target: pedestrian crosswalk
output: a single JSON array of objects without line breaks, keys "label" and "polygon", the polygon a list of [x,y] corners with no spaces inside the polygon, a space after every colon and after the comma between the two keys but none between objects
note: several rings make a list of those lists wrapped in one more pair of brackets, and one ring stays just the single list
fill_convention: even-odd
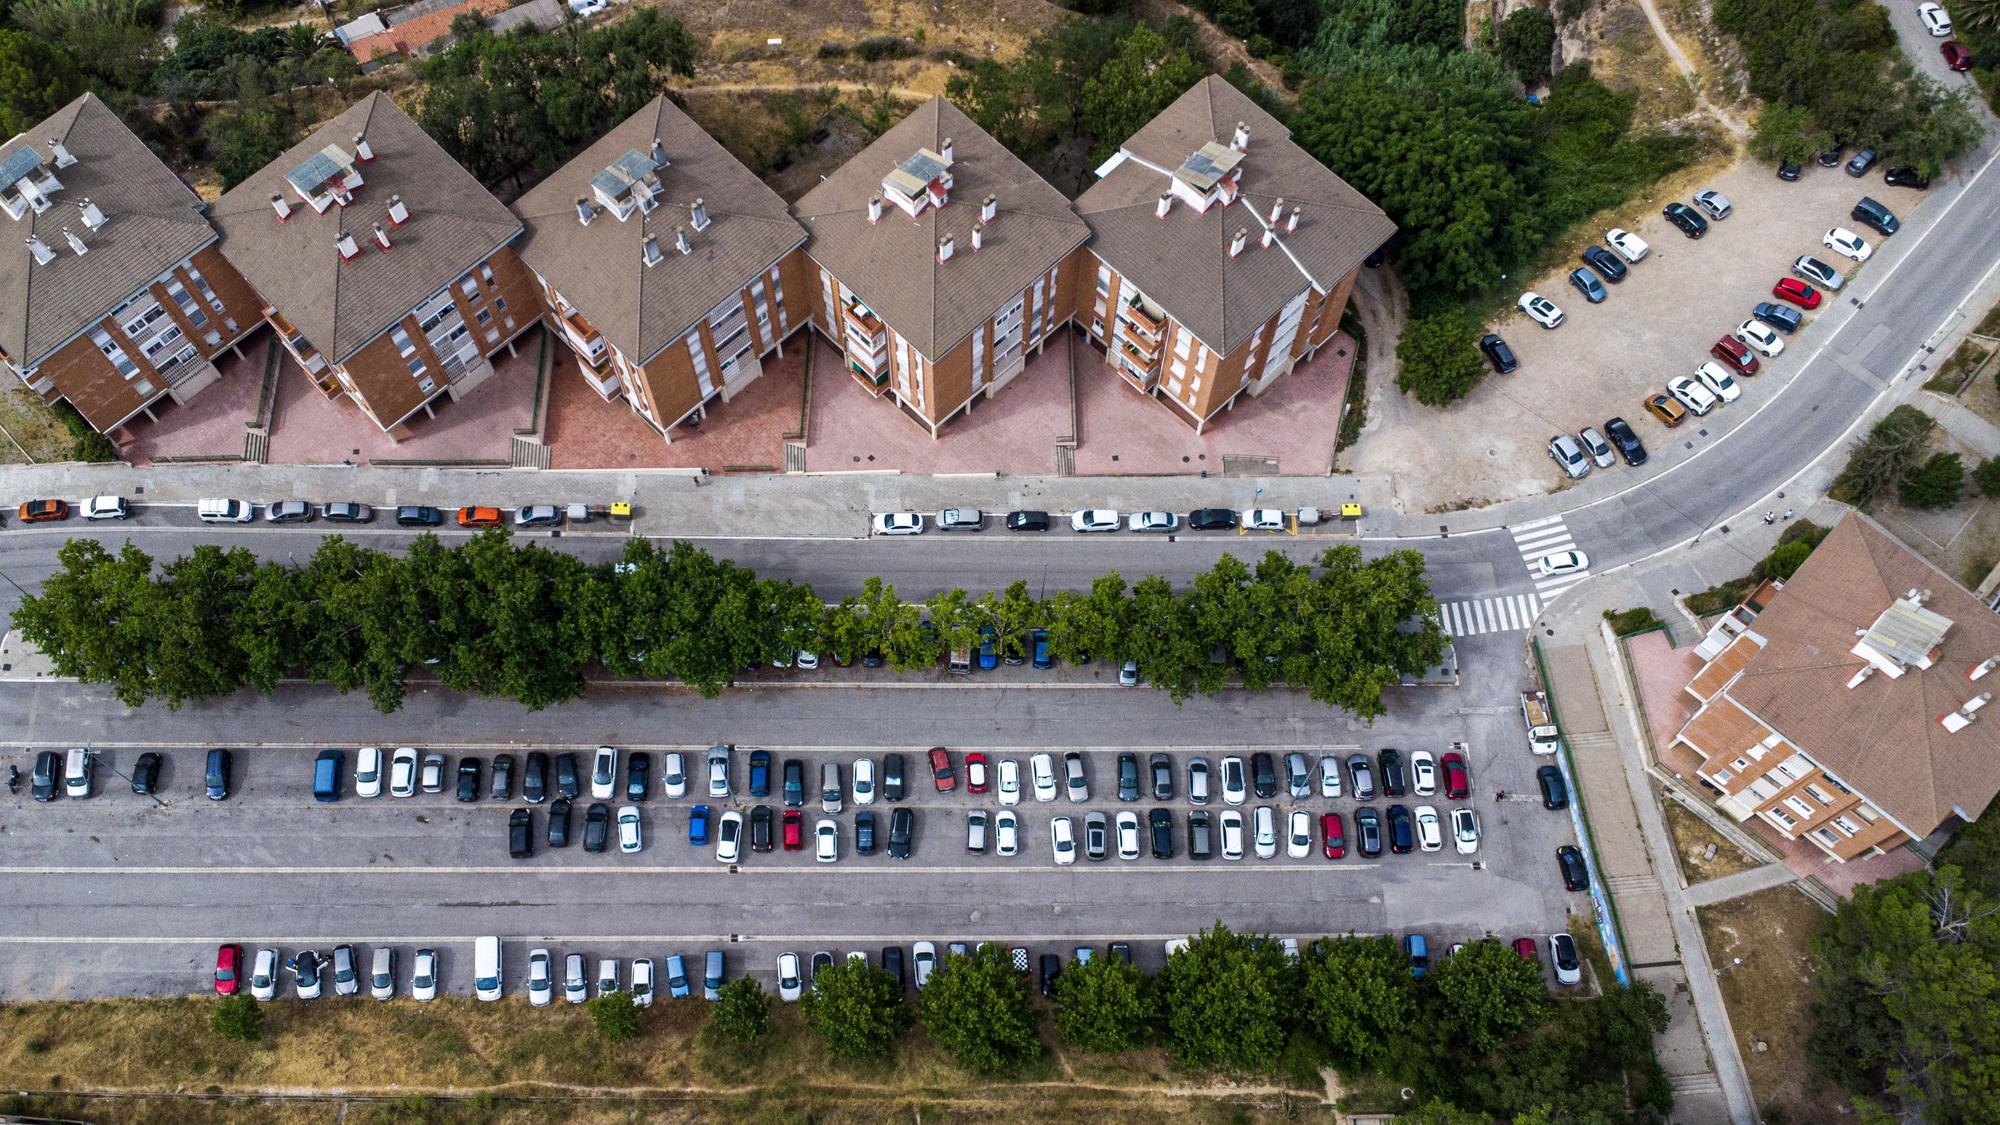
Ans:
[{"label": "pedestrian crosswalk", "polygon": [[1538,567],[1539,559],[1554,553],[1579,549],[1560,514],[1513,526],[1510,531],[1530,576],[1534,581],[1536,595],[1546,604],[1565,588],[1583,580],[1588,576],[1588,567],[1570,573],[1543,577]]},{"label": "pedestrian crosswalk", "polygon": [[1439,607],[1440,622],[1446,634],[1455,637],[1472,636],[1501,631],[1524,631],[1531,625],[1540,607],[1539,599],[1533,594],[1518,594],[1446,603]]}]

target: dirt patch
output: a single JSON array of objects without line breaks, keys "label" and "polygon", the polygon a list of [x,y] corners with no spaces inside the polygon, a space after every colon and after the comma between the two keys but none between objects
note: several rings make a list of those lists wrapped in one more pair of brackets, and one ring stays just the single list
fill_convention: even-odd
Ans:
[{"label": "dirt patch", "polygon": [[1701,819],[1676,801],[1667,798],[1663,806],[1668,827],[1674,840],[1679,863],[1690,884],[1705,882],[1762,866],[1758,861],[1744,852]]},{"label": "dirt patch", "polygon": [[1844,1099],[1836,1088],[1819,1088],[1810,1074],[1805,1054],[1812,996],[1810,942],[1830,918],[1823,909],[1791,888],[1777,887],[1696,911],[1751,1083],[1756,1102],[1767,1118],[1799,1122],[1837,1120],[1845,1111]]},{"label": "dirt patch", "polygon": [[1592,74],[1612,89],[1638,94],[1633,123],[1638,130],[1667,127],[1689,118],[1697,109],[1695,88],[1682,76],[1650,27],[1642,9],[1635,3],[1618,3],[1594,10],[1564,29],[1564,42],[1581,39],[1582,56],[1590,61]]},{"label": "dirt patch", "polygon": [[0,397],[0,447],[0,463],[18,464],[32,462],[41,463],[70,460],[73,440],[52,409],[40,396],[23,386],[14,386]]}]

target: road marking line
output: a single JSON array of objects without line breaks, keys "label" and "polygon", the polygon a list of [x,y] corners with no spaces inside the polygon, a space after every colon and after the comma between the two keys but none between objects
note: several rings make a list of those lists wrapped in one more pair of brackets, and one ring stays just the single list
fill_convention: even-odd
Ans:
[{"label": "road marking line", "polygon": [[[969,945],[989,942],[1000,946],[1081,943],[1099,940],[1164,941],[1193,936],[1191,932],[1134,933],[1121,931],[1114,934],[1096,933],[1043,934],[965,934],[952,938],[913,938],[908,934],[858,934],[774,935],[734,933],[612,935],[502,934],[503,942],[533,946],[541,944],[576,945],[699,943],[721,946],[775,943],[790,944],[824,943],[842,945],[850,943],[901,944],[914,940],[963,941]],[[257,935],[229,934],[179,937],[156,935],[121,937],[88,936],[0,937],[0,945],[168,946],[238,944],[253,950],[260,946],[308,948],[341,944],[434,947],[474,943],[481,935]],[[407,987],[407,981],[399,981],[399,991]]]},{"label": "road marking line", "polygon": [[[197,876],[247,877],[399,876],[456,875],[617,875],[648,876],[704,873],[717,876],[750,875],[964,875],[970,871],[986,869],[976,865],[933,867],[875,864],[864,866],[796,863],[785,867],[758,866],[746,862],[732,865],[712,861],[702,864],[634,866],[607,861],[606,865],[543,865],[390,867],[378,866],[332,867],[183,866],[157,867],[16,866],[0,868],[0,876],[128,877]],[[1112,872],[1120,874],[1184,874],[1202,869],[1183,864],[1096,861],[1067,868],[1074,872]],[[1327,863],[1324,867],[1301,861],[1274,865],[1270,860],[1231,869],[1268,874],[1304,871],[1362,870],[1361,865]],[[1044,861],[994,865],[991,870],[1006,874],[1044,875],[1060,868]]]}]

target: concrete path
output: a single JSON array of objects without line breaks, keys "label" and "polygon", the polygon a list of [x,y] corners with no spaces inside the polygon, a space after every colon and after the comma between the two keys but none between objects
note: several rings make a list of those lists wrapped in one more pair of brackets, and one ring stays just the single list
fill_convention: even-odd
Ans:
[{"label": "concrete path", "polygon": [[1689,887],[1686,892],[1689,903],[1697,907],[1714,904],[1775,887],[1786,885],[1800,879],[1800,875],[1782,863],[1773,863],[1712,880]]},{"label": "concrete path", "polygon": [[1696,69],[1666,26],[1653,0],[1637,0],[1654,34],[1683,78],[1695,92],[1698,106],[1717,120],[1739,140],[1747,139],[1751,130],[1744,122],[1713,104],[1700,92],[1700,84]]},{"label": "concrete path", "polygon": [[2000,427],[1984,419],[1955,399],[1926,390],[1918,395],[1913,404],[1934,418],[1951,435],[1988,458],[2000,455]]}]

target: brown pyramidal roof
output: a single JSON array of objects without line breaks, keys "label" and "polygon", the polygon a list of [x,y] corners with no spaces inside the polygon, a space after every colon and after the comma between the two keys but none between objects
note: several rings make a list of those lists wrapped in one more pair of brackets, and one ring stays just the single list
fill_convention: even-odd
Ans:
[{"label": "brown pyramidal roof", "polygon": [[[1395,226],[1380,209],[1291,140],[1289,130],[1225,80],[1213,74],[1194,85],[1123,144],[1120,152],[1098,170],[1103,178],[1079,196],[1075,208],[1092,229],[1091,250],[1216,352],[1231,353],[1308,284],[1328,292],[1395,233]],[[1231,148],[1239,122],[1247,126],[1249,139],[1240,160],[1242,192],[1233,205],[1214,203],[1204,213],[1178,197],[1164,218],[1157,216],[1158,197],[1168,190],[1174,173],[1207,145]],[[1283,210],[1273,247],[1260,246],[1273,206],[1282,198]],[[1233,259],[1228,250],[1238,230],[1248,230],[1246,247]],[[1286,230],[1292,208],[1300,210],[1299,229]]]},{"label": "brown pyramidal roof", "polygon": [[[807,253],[860,297],[884,321],[928,357],[936,359],[1088,238],[1089,232],[1066,197],[943,98],[934,96],[801,198],[793,209],[810,233]],[[941,154],[950,140],[952,191],[944,208],[927,206],[914,219],[886,201],[879,222],[869,223],[869,200],[883,193],[883,180],[922,150]],[[984,199],[995,196],[997,217],[982,230],[982,248],[974,252],[971,237]],[[950,235],[954,249],[949,261],[938,263],[939,240]]]}]

